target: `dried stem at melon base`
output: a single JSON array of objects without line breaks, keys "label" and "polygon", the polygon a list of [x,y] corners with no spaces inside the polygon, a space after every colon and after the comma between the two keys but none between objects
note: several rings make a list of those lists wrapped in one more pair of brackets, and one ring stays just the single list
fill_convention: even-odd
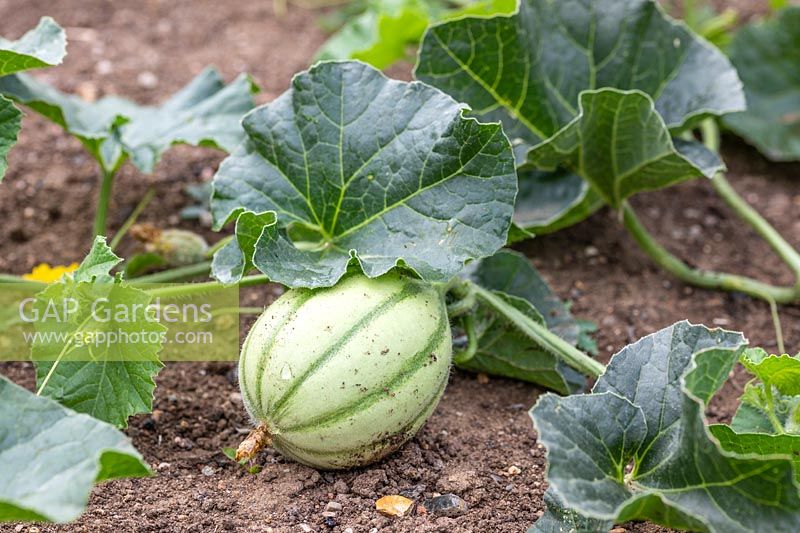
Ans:
[{"label": "dried stem at melon base", "polygon": [[264,448],[272,445],[272,440],[266,424],[262,423],[257,426],[241,443],[238,447],[236,452],[235,459],[238,462],[246,461],[252,459]]}]

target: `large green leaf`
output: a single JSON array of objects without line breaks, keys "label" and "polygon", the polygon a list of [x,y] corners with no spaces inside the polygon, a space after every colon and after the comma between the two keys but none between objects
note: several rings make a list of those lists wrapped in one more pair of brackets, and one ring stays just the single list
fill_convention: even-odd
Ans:
[{"label": "large green leaf", "polygon": [[743,82],[747,99],[747,111],[725,116],[725,124],[757,148],[770,159],[778,161],[800,160],[800,67],[800,6],[793,6],[779,12],[775,18],[764,21],[756,21],[745,26],[736,33],[729,52]]},{"label": "large green leaf", "polygon": [[29,107],[62,126],[71,134],[77,137],[105,169],[115,170],[128,158],[143,172],[151,172],[163,153],[172,145],[180,143],[214,147],[231,152],[244,137],[240,124],[241,117],[254,106],[252,95],[257,89],[250,79],[244,74],[227,86],[214,69],[208,68],[160,106],[140,106],[128,100],[114,96],[102,98],[96,102],[87,102],[73,95],[66,94],[34,78],[21,74],[0,79],[0,92]]},{"label": "large green leaf", "polygon": [[[660,152],[669,148],[666,137],[690,126],[704,116],[723,114],[744,109],[744,96],[735,70],[720,52],[665,15],[652,0],[599,0],[588,2],[553,0],[521,0],[518,12],[511,17],[465,18],[431,27],[424,37],[415,73],[418,78],[432,84],[473,107],[477,115],[501,119],[515,144],[521,147],[534,146],[558,134],[560,148],[571,154],[580,153],[581,165],[570,165],[586,170],[613,160],[645,161],[622,143],[611,143],[611,139],[636,139],[645,129],[649,139],[660,139]],[[641,97],[626,97],[628,120],[613,120],[606,108],[584,109],[584,113],[598,112],[601,116],[581,116],[582,92],[605,88],[641,91]],[[653,187],[687,178],[686,164],[696,167],[688,174],[701,175],[704,168],[690,157],[689,161],[667,166],[653,182],[636,179],[628,182]],[[587,193],[572,187],[572,196],[561,201],[562,227],[592,213],[585,207],[578,213],[565,207],[581,205]],[[526,195],[523,210],[537,209],[534,195]],[[578,137],[577,131],[593,124],[594,137]],[[613,104],[612,94],[600,91],[604,101],[595,103]],[[680,158],[681,153],[673,149],[668,150],[671,161]],[[601,189],[596,191],[606,199],[619,197]],[[544,209],[552,200],[546,192],[541,200]],[[550,218],[548,224],[559,224],[559,220]],[[633,116],[634,110],[644,113],[642,117]],[[665,175],[673,169],[678,175]]]},{"label": "large green leaf", "polygon": [[[376,277],[402,263],[429,281],[447,280],[460,271],[466,261],[491,255],[506,242],[517,188],[513,154],[499,124],[484,124],[462,116],[463,107],[445,94],[424,84],[390,80],[371,67],[359,62],[320,63],[294,78],[292,88],[272,103],[256,109],[242,121],[249,139],[222,163],[213,183],[212,211],[217,229],[236,218],[240,250],[243,235],[259,235],[251,257],[230,247],[223,251],[226,260],[215,260],[214,276],[225,282],[236,281],[249,262],[275,281],[294,287],[332,286],[345,272],[351,260],[357,261],[366,275]],[[231,263],[238,253],[242,264]]]},{"label": "large green leaf", "polygon": [[636,342],[615,355],[590,394],[563,398],[550,394],[543,396],[531,412],[541,440],[548,450],[548,482],[569,509],[587,518],[620,522],[645,518],[673,528],[730,533],[763,530],[765,523],[773,531],[797,531],[800,527],[800,496],[789,457],[742,455],[722,450],[706,429],[704,407],[714,392],[722,385],[746,343],[741,334],[678,323]]},{"label": "large green leaf", "polygon": [[[60,64],[66,52],[66,39],[64,31],[50,17],[43,17],[36,28],[26,33],[23,37],[16,41],[9,41],[0,37],[0,76],[6,75],[31,69],[45,67]],[[7,166],[7,154],[16,142],[21,125],[22,114],[11,102],[2,96],[2,89],[0,89],[0,181],[4,176]]]},{"label": "large green leaf", "polygon": [[[461,320],[461,324],[473,338],[475,352],[463,357],[456,356],[456,364],[462,368],[472,371],[513,378],[538,384],[561,393],[573,392],[585,386],[585,378],[553,354],[532,342],[510,322],[499,316],[491,307],[479,304],[477,309],[469,316]],[[472,265],[467,274],[470,280],[484,287],[497,292],[509,302],[532,319],[547,326],[550,330],[574,345],[578,343],[580,327],[564,302],[555,295],[537,271],[523,255],[509,251],[501,251],[491,257],[484,259]]]},{"label": "large green leaf", "polygon": [[8,165],[7,158],[7,154],[16,143],[21,124],[22,113],[14,106],[12,102],[0,95],[0,180],[2,180]]},{"label": "large green leaf", "polygon": [[84,511],[93,483],[121,477],[141,477],[150,475],[149,468],[124,434],[105,423],[62,407],[52,400],[37,396],[0,376],[0,462],[2,469],[0,480],[0,521],[46,520],[56,522],[67,522],[75,519]]},{"label": "large green leaf", "polygon": [[[37,334],[32,345],[32,357],[36,365],[37,386],[40,394],[53,398],[67,407],[124,428],[130,415],[151,411],[155,376],[163,365],[158,358],[164,326],[143,316],[138,319],[133,314],[117,315],[116,309],[131,310],[142,309],[142,314],[152,298],[146,293],[109,276],[109,271],[121,261],[107,246],[103,237],[97,237],[91,251],[73,276],[66,276],[37,295],[36,308],[40,319],[35,324]],[[65,304],[73,306],[68,316],[47,314],[47,309],[62,309]],[[114,333],[121,340],[98,343],[101,338],[111,339]],[[122,341],[122,334],[129,336]]]},{"label": "large green leaf", "polygon": [[66,53],[66,35],[63,29],[50,17],[42,17],[36,28],[29,31],[17,41],[10,41],[0,37],[0,76],[8,75],[27,70],[57,65],[61,63]]},{"label": "large green leaf", "polygon": [[316,60],[349,59],[361,60],[381,69],[385,68],[399,60],[409,57],[409,47],[417,44],[430,23],[470,14],[480,14],[509,13],[515,9],[516,0],[489,0],[467,1],[464,5],[453,8],[452,3],[444,0],[368,0],[362,13],[352,18],[321,47],[316,56]]},{"label": "large green leaf", "polygon": [[586,180],[605,203],[618,209],[625,199],[638,192],[659,189],[684,180],[701,177],[711,177],[724,168],[717,156],[698,143],[672,139],[661,117],[655,110],[650,97],[638,91],[627,92],[614,89],[604,89],[596,91],[585,91],[580,96],[580,113],[575,119],[552,137],[531,149],[527,159],[536,167],[549,170],[565,167]]}]

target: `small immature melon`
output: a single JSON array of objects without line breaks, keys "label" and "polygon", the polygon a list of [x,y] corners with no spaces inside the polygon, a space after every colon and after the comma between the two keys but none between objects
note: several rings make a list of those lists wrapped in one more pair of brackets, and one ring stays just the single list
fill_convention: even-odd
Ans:
[{"label": "small immature melon", "polygon": [[270,306],[253,326],[244,344],[239,365],[240,386],[247,410],[268,434],[274,448],[286,456],[313,467],[327,469],[349,468],[376,461],[397,449],[417,432],[435,408],[446,386],[452,355],[452,339],[444,301],[439,292],[429,284],[391,272],[375,280],[360,275],[348,277],[331,289],[291,289]]},{"label": "small immature melon", "polygon": [[191,265],[206,259],[209,247],[204,238],[194,232],[178,229],[170,229],[162,230],[150,224],[143,223],[131,226],[130,233],[134,238],[145,243],[145,251],[160,255],[169,267],[178,267]]}]

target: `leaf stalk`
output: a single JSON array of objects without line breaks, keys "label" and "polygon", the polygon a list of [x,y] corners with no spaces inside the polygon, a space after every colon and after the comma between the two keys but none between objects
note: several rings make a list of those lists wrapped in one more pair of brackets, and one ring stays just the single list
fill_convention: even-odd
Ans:
[{"label": "leaf stalk", "polygon": [[581,351],[551,331],[544,325],[533,320],[498,296],[493,292],[467,280],[453,292],[462,299],[467,299],[470,294],[493,309],[516,326],[520,332],[549,352],[562,359],[565,363],[586,375],[597,378],[605,372],[605,366]]},{"label": "leaf stalk", "polygon": [[630,205],[626,202],[622,205],[623,224],[646,254],[658,265],[682,281],[702,288],[735,292],[740,292],[765,301],[786,304],[800,301],[800,286],[790,287],[782,287],[769,284],[744,276],[692,268],[676,256],[672,254],[656,241],[654,237],[644,226],[638,218]]},{"label": "leaf stalk", "polygon": [[[712,185],[717,193],[738,216],[752,227],[773,249],[787,266],[791,269],[797,280],[797,288],[800,288],[800,252],[783,238],[773,226],[765,219],[738,194],[721,171],[712,180]],[[707,119],[701,125],[701,131],[704,144],[711,151],[718,153],[720,146],[720,134],[718,124],[712,119]]]},{"label": "leaf stalk", "polygon": [[111,192],[112,192],[115,173],[114,169],[107,169],[101,165],[102,171],[102,178],[100,191],[93,226],[93,236],[101,235],[105,237],[107,228],[107,214],[110,202]]}]

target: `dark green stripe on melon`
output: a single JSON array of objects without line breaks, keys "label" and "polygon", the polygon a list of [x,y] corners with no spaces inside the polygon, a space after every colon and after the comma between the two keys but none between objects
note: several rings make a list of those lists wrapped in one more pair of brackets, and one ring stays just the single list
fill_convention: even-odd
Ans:
[{"label": "dark green stripe on melon", "polygon": [[327,349],[323,353],[295,382],[295,383],[271,408],[273,412],[273,421],[279,421],[282,411],[303,383],[341,350],[356,334],[404,300],[409,297],[420,293],[419,287],[415,284],[408,284],[399,292],[394,294],[367,312],[342,336],[338,338],[336,342]]}]

